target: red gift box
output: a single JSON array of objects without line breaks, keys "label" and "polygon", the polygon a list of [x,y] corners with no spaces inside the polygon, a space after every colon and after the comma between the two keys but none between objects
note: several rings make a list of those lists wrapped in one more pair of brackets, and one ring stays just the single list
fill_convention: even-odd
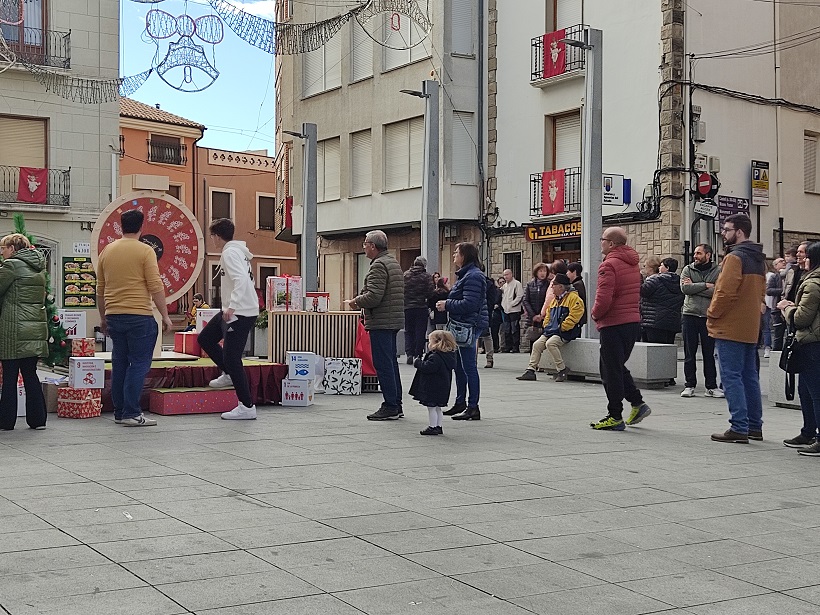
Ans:
[{"label": "red gift box", "polygon": [[71,339],[71,357],[95,357],[96,343],[94,338]]},{"label": "red gift box", "polygon": [[212,413],[220,413],[229,411],[235,408],[238,403],[235,391],[231,389],[187,388],[178,388],[174,389],[153,389],[150,394],[150,411],[155,414],[170,415]]},{"label": "red gift box", "polygon": [[174,334],[174,352],[196,356],[202,356],[202,350],[197,341],[198,333],[194,332],[179,332]]},{"label": "red gift box", "polygon": [[57,416],[63,418],[91,418],[100,416],[102,406],[100,389],[79,389],[68,387],[60,387],[57,392]]}]

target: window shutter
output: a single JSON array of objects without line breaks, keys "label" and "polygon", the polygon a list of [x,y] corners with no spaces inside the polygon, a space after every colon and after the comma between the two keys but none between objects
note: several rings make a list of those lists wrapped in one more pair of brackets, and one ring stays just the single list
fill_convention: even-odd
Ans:
[{"label": "window shutter", "polygon": [[363,29],[367,27],[370,32],[370,20],[363,26],[354,18],[350,20],[351,26],[351,41],[352,47],[351,58],[351,81],[354,82],[369,77],[373,75],[373,41]]},{"label": "window shutter", "polygon": [[350,192],[351,196],[358,196],[367,195],[372,193],[372,139],[370,130],[366,130],[357,132],[351,134],[350,164],[351,172],[351,185]]},{"label": "window shutter", "polygon": [[333,138],[325,141],[324,154],[324,201],[340,200],[340,138]]},{"label": "window shutter", "polygon": [[451,178],[453,184],[475,185],[474,163],[476,155],[472,134],[474,130],[473,125],[473,113],[467,112],[453,111],[453,128]]},{"label": "window shutter", "polygon": [[[385,70],[389,70],[408,63],[410,60],[410,51],[406,48],[411,44],[410,31],[410,18],[402,14],[397,14],[400,25],[399,30],[393,30],[391,22],[391,13],[385,13],[382,28],[382,33],[381,40],[385,44],[383,57]],[[389,47],[398,47],[402,49],[393,49]]]},{"label": "window shutter", "polygon": [[430,57],[431,55],[431,45],[430,38],[426,36],[424,31],[415,22],[408,19],[410,24],[411,38],[411,45],[414,45],[410,50],[410,61],[414,61]]},{"label": "window shutter", "polygon": [[316,174],[317,180],[317,202],[321,202],[325,201],[325,170],[326,166],[325,161],[325,141],[319,141],[317,144],[317,170]]},{"label": "window shutter", "polygon": [[325,53],[324,62],[324,66],[325,82],[323,90],[327,90],[341,86],[341,35],[338,31],[337,34],[327,41],[323,47]]},{"label": "window shutter", "polygon": [[407,185],[410,187],[417,187],[422,185],[424,155],[424,117],[419,117],[408,120],[409,128],[409,181]]},{"label": "window shutter", "polygon": [[409,155],[408,148],[408,122],[399,122],[385,126],[384,162],[385,184],[385,190],[396,190],[406,188],[408,184]]},{"label": "window shutter", "polygon": [[46,122],[41,120],[34,120],[6,117],[0,117],[0,165],[24,167],[46,168]]},{"label": "window shutter", "polygon": [[473,9],[473,0],[451,0],[452,53],[470,55],[474,53],[473,38],[473,26],[474,22]]},{"label": "window shutter", "polygon": [[582,23],[582,0],[557,0],[555,7],[556,12],[555,17],[555,31]]},{"label": "window shutter", "polygon": [[581,166],[581,129],[580,114],[574,114],[554,118],[555,136],[555,169],[562,169]]},{"label": "window shutter", "polygon": [[324,49],[320,48],[314,51],[302,54],[303,84],[303,97],[307,97],[318,93],[324,90]]},{"label": "window shutter", "polygon": [[817,192],[817,153],[818,139],[815,135],[804,134],[804,191],[809,192]]}]

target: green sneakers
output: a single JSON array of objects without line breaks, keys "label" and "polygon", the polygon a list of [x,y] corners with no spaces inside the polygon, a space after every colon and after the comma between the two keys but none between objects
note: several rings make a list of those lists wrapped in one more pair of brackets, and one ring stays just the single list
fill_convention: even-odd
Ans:
[{"label": "green sneakers", "polygon": [[608,415],[596,423],[590,423],[590,427],[596,430],[602,430],[625,431],[625,422],[621,419],[616,419],[613,417]]},{"label": "green sneakers", "polygon": [[626,422],[626,424],[632,426],[637,424],[647,417],[651,414],[651,408],[645,403],[640,404],[642,405],[636,406],[632,406],[632,411],[629,417]]}]

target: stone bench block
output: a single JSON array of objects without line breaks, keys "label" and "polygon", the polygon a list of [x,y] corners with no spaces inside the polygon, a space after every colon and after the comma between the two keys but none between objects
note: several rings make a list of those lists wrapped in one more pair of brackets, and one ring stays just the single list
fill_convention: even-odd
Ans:
[{"label": "stone bench block", "polygon": [[[669,380],[677,377],[677,345],[637,342],[634,348],[627,365],[637,385],[646,388],[662,388]],[[579,338],[564,346],[561,350],[569,376],[599,381],[601,380],[599,369],[600,344],[598,339]],[[545,351],[538,366],[553,374],[556,368],[549,353]]]}]

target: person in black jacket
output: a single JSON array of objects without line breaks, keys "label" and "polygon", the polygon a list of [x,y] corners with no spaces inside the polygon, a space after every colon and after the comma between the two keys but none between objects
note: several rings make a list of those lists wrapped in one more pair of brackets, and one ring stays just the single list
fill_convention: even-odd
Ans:
[{"label": "person in black jacket", "polygon": [[681,312],[684,300],[684,296],[680,287],[680,276],[676,273],[678,266],[678,261],[673,258],[662,259],[658,274],[648,276],[641,286],[641,300],[640,304],[642,331],[642,341],[654,343],[674,344],[676,334],[681,331]]},{"label": "person in black jacket", "polygon": [[436,282],[436,287],[432,294],[427,300],[427,304],[429,311],[429,317],[434,329],[444,329],[447,322],[447,313],[436,311],[436,303],[441,300],[446,300],[449,295],[450,289],[447,284],[448,278],[439,278]]},{"label": "person in black jacket", "polygon": [[500,352],[501,332],[501,327],[503,323],[503,310],[501,304],[501,300],[503,296],[501,289],[505,282],[503,276],[499,276],[495,282],[496,288],[498,289],[497,298],[490,313],[490,329],[493,345],[493,351],[496,353]]},{"label": "person in black jacket", "polygon": [[550,283],[549,276],[550,271],[547,264],[541,262],[534,266],[532,272],[533,276],[525,288],[523,303],[524,313],[524,326],[525,328],[534,324],[540,324],[541,319],[540,316],[545,300]]},{"label": "person in black jacket", "polygon": [[429,311],[427,300],[435,290],[433,276],[426,271],[427,259],[420,255],[414,261],[413,266],[404,273],[404,281],[405,349],[408,364],[412,364],[414,358],[422,355],[424,351],[425,341]]},{"label": "person in black jacket", "polygon": [[588,319],[587,296],[585,284],[582,277],[583,268],[581,262],[574,262],[567,265],[568,270],[567,273],[572,285],[584,303],[585,309],[584,315],[580,323],[582,326],[586,324]]},{"label": "person in black jacket", "polygon": [[438,330],[431,333],[429,337],[429,344],[430,350],[422,357],[415,358],[414,365],[417,370],[408,393],[428,409],[429,425],[425,430],[420,431],[420,435],[443,435],[442,423],[443,419],[442,407],[448,406],[452,382],[452,377],[457,361],[456,355],[457,345],[453,335],[447,331]]},{"label": "person in black jacket", "polygon": [[[484,351],[486,358],[485,368],[493,368],[494,364],[494,352],[498,352],[495,348],[497,337],[497,329],[494,338],[492,328],[492,320],[490,326],[484,331],[479,339],[479,349]],[[487,305],[488,313],[492,315],[496,305],[500,310],[501,295],[501,291],[492,278],[485,276]]]}]

